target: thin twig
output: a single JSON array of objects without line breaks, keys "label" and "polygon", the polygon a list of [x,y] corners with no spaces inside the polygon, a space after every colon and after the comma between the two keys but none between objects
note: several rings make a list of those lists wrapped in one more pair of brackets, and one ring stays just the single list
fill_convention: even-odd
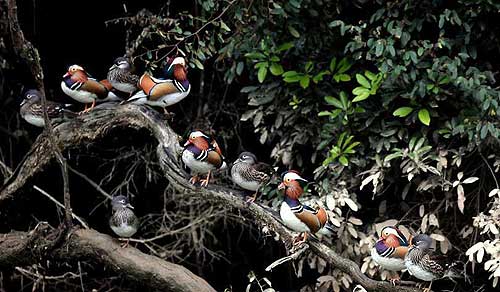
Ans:
[{"label": "thin twig", "polygon": [[[37,191],[45,196],[53,202],[58,206],[64,209],[65,209],[65,206],[61,203],[55,199],[55,198],[39,187],[35,185],[32,187]],[[71,213],[72,217],[82,224],[81,225],[85,228],[88,229],[90,228],[81,217],[78,216],[72,212]]]},{"label": "thin twig", "polygon": [[265,271],[269,272],[270,271],[277,266],[282,264],[291,260],[295,260],[299,258],[305,251],[309,249],[309,245],[308,244],[304,244],[300,246],[300,249],[289,255],[279,259],[270,264],[268,267],[266,267]]},{"label": "thin twig", "polygon": [[96,183],[94,181],[84,174],[75,169],[69,165],[67,166],[70,171],[79,176],[85,180],[92,186],[100,193],[107,198],[111,200],[112,198],[112,196],[110,195],[105,191]]},{"label": "thin twig", "polygon": [[483,155],[481,151],[478,151],[478,152],[485,163],[490,171],[493,178],[495,182],[497,190],[498,189],[500,188],[497,179],[493,170],[486,159]]},{"label": "thin twig", "polygon": [[32,277],[43,280],[59,280],[69,278],[77,278],[81,276],[76,274],[72,272],[67,272],[62,275],[58,276],[51,276],[41,275],[22,268],[20,267],[15,267],[15,271],[16,270],[25,275],[29,277]]}]

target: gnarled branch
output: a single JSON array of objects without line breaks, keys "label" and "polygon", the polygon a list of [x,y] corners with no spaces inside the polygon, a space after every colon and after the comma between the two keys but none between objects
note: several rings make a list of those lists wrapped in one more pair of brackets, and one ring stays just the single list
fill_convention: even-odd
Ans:
[{"label": "gnarled branch", "polygon": [[[63,244],[61,248],[55,249],[51,255],[51,260],[65,262],[69,261],[90,260],[105,265],[118,273],[124,273],[128,278],[148,286],[153,290],[166,291],[175,291],[210,292],[215,291],[207,282],[182,266],[165,261],[157,257],[145,254],[134,248],[121,248],[119,242],[108,235],[103,234],[91,229],[75,229],[70,232],[70,236]],[[0,267],[7,266],[22,266],[35,263],[39,260],[38,255],[44,253],[43,247],[51,244],[51,240],[47,239],[49,232],[40,225],[36,229],[30,232],[12,232],[8,234],[0,234]]]},{"label": "gnarled branch", "polygon": [[[259,226],[277,234],[282,242],[289,247],[293,237],[292,233],[284,227],[273,211],[264,206],[257,204],[248,205],[242,198],[239,192],[222,186],[210,186],[206,188],[198,188],[190,184],[186,178],[186,174],[179,165],[178,160],[182,149],[179,143],[179,137],[165,122],[160,114],[145,106],[104,104],[94,110],[89,114],[81,116],[72,121],[64,123],[53,129],[62,149],[80,147],[106,136],[110,131],[116,128],[126,128],[149,131],[158,141],[157,154],[166,179],[179,191],[186,192],[201,199],[226,205],[249,214],[253,221]],[[8,201],[15,193],[31,177],[42,171],[53,157],[52,152],[47,151],[48,143],[46,136],[40,136],[34,144],[28,155],[18,167],[12,176],[0,190],[0,203]],[[351,260],[341,256],[329,247],[316,240],[309,241],[311,251],[315,253],[336,268],[350,275],[352,279],[370,291],[385,291],[402,292],[419,291],[419,289],[403,286],[395,287],[386,282],[378,281],[369,278],[361,272],[358,265]]]}]

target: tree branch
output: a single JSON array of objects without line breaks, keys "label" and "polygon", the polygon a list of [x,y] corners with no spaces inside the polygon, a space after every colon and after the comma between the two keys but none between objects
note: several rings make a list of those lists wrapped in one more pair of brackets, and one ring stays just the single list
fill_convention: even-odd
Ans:
[{"label": "tree branch", "polygon": [[[84,115],[55,127],[54,132],[60,142],[60,148],[65,149],[84,146],[106,136],[110,131],[116,128],[124,128],[149,131],[158,140],[157,154],[166,179],[179,191],[185,192],[204,200],[226,205],[249,214],[261,229],[266,229],[278,235],[279,239],[289,248],[291,244],[294,234],[284,227],[273,210],[255,203],[248,206],[240,192],[223,186],[210,186],[206,188],[198,188],[190,184],[186,179],[187,175],[179,165],[179,158],[182,148],[179,143],[179,137],[165,122],[159,113],[147,107],[130,104],[124,105],[117,105],[108,103],[95,108],[90,114]],[[25,184],[29,178],[43,170],[53,156],[52,152],[44,151],[48,146],[47,136],[41,135],[36,141],[22,163],[17,168],[14,174],[0,190],[0,203],[5,203],[14,196],[15,192]],[[358,264],[349,259],[342,257],[329,247],[313,239],[309,241],[310,250],[315,253],[336,268],[350,275],[355,281],[370,291],[382,291],[401,292],[420,291],[419,289],[401,286],[395,287],[386,282],[372,280],[361,272]]]},{"label": "tree branch", "polygon": [[[72,214],[70,202],[69,183],[67,165],[66,159],[65,159],[57,145],[56,139],[54,138],[53,129],[49,119],[46,106],[47,102],[45,94],[43,79],[44,78],[43,71],[40,62],[40,57],[36,48],[25,38],[22,30],[19,24],[17,14],[17,5],[15,0],[6,0],[10,37],[12,44],[12,49],[17,56],[27,65],[29,71],[35,80],[38,89],[41,93],[41,101],[45,126],[45,130],[48,134],[51,149],[54,153],[60,167],[63,180],[64,208],[65,217],[64,221],[66,230],[72,226]],[[64,231],[60,236],[65,236]]]},{"label": "tree branch", "polygon": [[[182,266],[165,261],[157,257],[145,254],[134,248],[122,248],[118,242],[108,235],[103,234],[91,229],[74,229],[61,247],[54,250],[51,254],[51,261],[65,262],[69,261],[90,260],[105,265],[113,270],[118,274],[123,274],[128,278],[148,286],[153,290],[166,291],[175,291],[210,292],[215,291],[207,282]],[[39,261],[38,254],[44,254],[43,247],[51,244],[51,240],[47,239],[49,233],[46,226],[40,226],[29,233],[23,232],[12,232],[8,234],[0,234],[0,267],[25,266]]]}]

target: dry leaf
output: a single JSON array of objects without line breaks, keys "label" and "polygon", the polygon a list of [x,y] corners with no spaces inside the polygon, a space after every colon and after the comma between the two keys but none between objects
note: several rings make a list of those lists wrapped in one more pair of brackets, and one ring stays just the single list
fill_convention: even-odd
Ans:
[{"label": "dry leaf", "polygon": [[465,184],[468,184],[476,182],[476,181],[480,179],[477,177],[470,177],[466,179],[462,182]]},{"label": "dry leaf", "polygon": [[464,209],[465,205],[464,206],[465,201],[465,197],[464,190],[462,185],[458,185],[457,190],[458,197],[457,200],[457,204],[459,209],[462,214],[464,213]]}]

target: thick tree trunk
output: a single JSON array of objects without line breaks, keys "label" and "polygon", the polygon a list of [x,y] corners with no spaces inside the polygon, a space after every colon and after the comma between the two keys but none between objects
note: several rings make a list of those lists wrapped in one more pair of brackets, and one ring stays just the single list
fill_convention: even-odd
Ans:
[{"label": "thick tree trunk", "polygon": [[[106,135],[113,129],[119,128],[149,131],[158,142],[157,151],[158,158],[167,180],[180,192],[186,192],[201,199],[230,206],[237,210],[248,213],[254,223],[278,236],[285,246],[290,247],[294,234],[284,227],[273,211],[256,203],[248,205],[243,199],[239,192],[226,187],[218,186],[211,186],[207,188],[198,188],[190,184],[187,179],[187,175],[179,165],[179,155],[182,149],[179,143],[180,138],[166,123],[158,112],[147,107],[131,105],[104,104],[88,114],[79,117],[69,122],[64,123],[54,128],[54,133],[61,149],[66,150],[70,148],[83,147],[89,143],[94,143]],[[33,145],[30,151],[23,161],[17,168],[12,176],[0,190],[0,204],[4,205],[10,200],[15,198],[16,192],[32,177],[43,170],[54,156],[52,152],[48,151],[49,143],[47,137],[41,135]],[[330,248],[316,240],[312,239],[309,243],[311,251],[324,259],[336,268],[350,275],[354,281],[371,291],[392,291],[396,292],[411,291],[419,291],[419,289],[408,287],[395,287],[386,282],[372,280],[362,273],[356,263],[348,259],[342,257]],[[76,234],[85,234],[84,230],[76,232]],[[107,263],[112,264],[113,260],[109,259]]]}]

